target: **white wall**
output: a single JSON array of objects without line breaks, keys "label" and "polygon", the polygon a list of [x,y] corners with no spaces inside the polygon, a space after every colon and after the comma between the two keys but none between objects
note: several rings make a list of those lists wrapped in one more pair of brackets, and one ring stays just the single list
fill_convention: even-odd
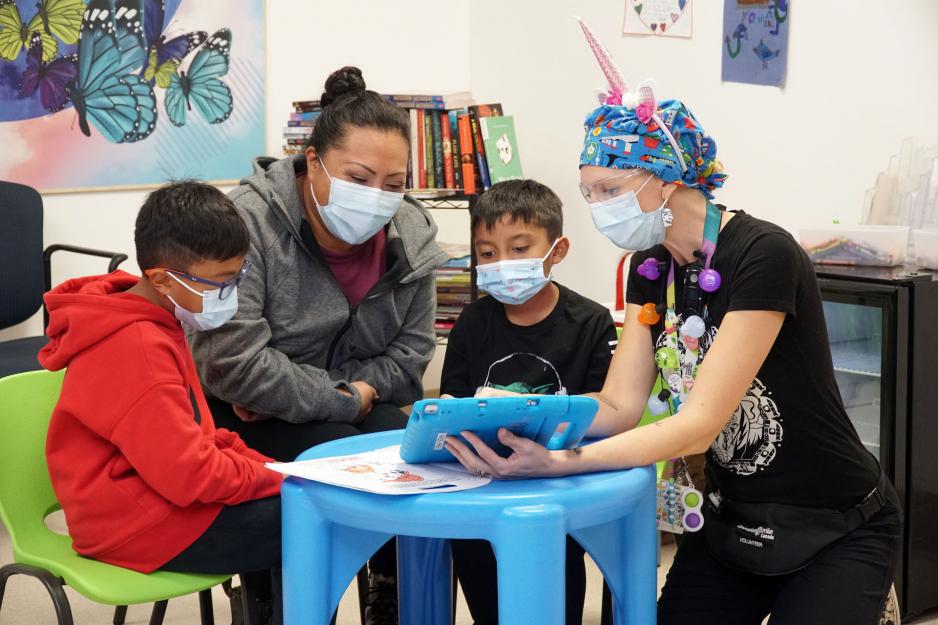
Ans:
[{"label": "white wall", "polygon": [[[437,2],[430,0],[400,0],[393,2],[354,0],[335,1],[273,0],[268,2],[267,25],[267,154],[281,154],[281,130],[285,123],[293,100],[318,98],[328,73],[346,64],[362,67],[367,84],[377,91],[444,90],[469,89],[469,0]],[[137,271],[133,252],[133,223],[146,191],[50,195],[45,197],[44,243],[65,243],[122,251],[132,256],[122,267],[131,272]],[[106,261],[59,254],[54,265],[53,283],[75,276],[103,273]],[[26,323],[0,332],[0,340],[42,333],[41,313]],[[444,54],[426,54],[435,50],[445,50]]]},{"label": "white wall", "polygon": [[[366,1],[276,0],[268,3],[268,153],[280,153],[280,131],[293,99],[317,98],[327,73],[346,63],[362,67],[369,85],[380,91],[472,89],[479,101],[502,101],[508,114],[515,115],[525,173],[552,186],[566,205],[566,230],[574,242],[573,254],[557,270],[558,279],[601,302],[611,299],[616,249],[593,229],[588,210],[577,189],[577,161],[582,137],[581,122],[594,103],[593,89],[605,85],[572,15],[581,14],[611,49],[631,82],[655,77],[660,97],[682,97],[716,139],[730,178],[717,199],[792,229],[806,222],[858,218],[864,192],[906,135],[938,135],[938,116],[933,113],[938,91],[933,59],[938,58],[938,1],[904,0],[901,18],[889,17],[874,0],[797,1],[792,4],[788,81],[784,89],[720,83],[722,1],[696,0],[692,40],[628,37],[620,34],[624,1],[447,0]],[[133,219],[145,193],[129,192],[46,196],[45,242],[65,242],[132,252]],[[100,271],[100,262],[62,256],[53,280]],[[440,214],[441,238],[458,241],[465,229],[465,215]],[[0,334],[0,340],[41,332],[39,318]],[[134,270],[133,258],[124,267]]]},{"label": "white wall", "polygon": [[796,0],[792,3],[788,76],[784,89],[721,82],[722,0],[695,0],[693,39],[685,40],[621,35],[624,0],[570,1],[474,0],[471,12],[471,71],[473,92],[479,101],[500,101],[515,119],[524,173],[550,185],[564,200],[567,233],[573,241],[572,253],[556,273],[558,279],[600,302],[612,300],[617,249],[594,230],[587,207],[578,190],[577,162],[582,138],[582,121],[595,104],[594,89],[606,85],[573,15],[582,15],[609,48],[631,84],[654,77],[659,98],[682,98],[715,139],[730,178],[717,200],[792,229],[818,221],[859,219],[864,193],[907,135],[938,135],[938,77],[934,70],[938,52],[938,3],[933,0],[904,0],[895,15],[873,0]]}]

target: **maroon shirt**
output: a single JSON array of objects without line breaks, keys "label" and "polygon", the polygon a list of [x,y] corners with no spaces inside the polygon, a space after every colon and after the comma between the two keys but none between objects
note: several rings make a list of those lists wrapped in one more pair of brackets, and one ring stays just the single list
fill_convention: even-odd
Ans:
[{"label": "maroon shirt", "polygon": [[343,253],[333,252],[321,247],[322,253],[339,285],[353,307],[357,306],[371,288],[375,285],[386,270],[386,253],[387,235],[383,228],[378,233],[362,244],[354,247],[351,251]]}]

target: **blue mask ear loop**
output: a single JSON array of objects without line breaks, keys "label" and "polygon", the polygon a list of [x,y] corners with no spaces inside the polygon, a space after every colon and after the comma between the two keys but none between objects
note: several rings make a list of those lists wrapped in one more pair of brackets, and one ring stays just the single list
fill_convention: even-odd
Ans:
[{"label": "blue mask ear loop", "polygon": [[[321,157],[317,155],[317,159],[320,163],[323,170],[326,174],[330,181],[330,200],[331,198],[331,186],[334,179],[325,167]],[[309,186],[314,202],[318,208],[322,206],[317,199],[311,180]]]},{"label": "blue mask ear loop", "polygon": [[[203,311],[204,309],[205,293],[212,291],[212,289],[202,292],[200,292],[191,287],[172,273],[167,271],[166,273],[185,288],[194,294],[199,296],[203,301]],[[180,305],[167,293],[166,298],[176,306],[184,309],[193,314],[197,314]]]},{"label": "blue mask ear loop", "polygon": [[[543,265],[546,261],[552,254],[560,240],[559,236],[554,242],[544,257],[542,257],[541,261],[542,273],[543,271]],[[549,274],[545,276],[548,280],[552,280],[553,266],[552,264],[551,269]]]}]

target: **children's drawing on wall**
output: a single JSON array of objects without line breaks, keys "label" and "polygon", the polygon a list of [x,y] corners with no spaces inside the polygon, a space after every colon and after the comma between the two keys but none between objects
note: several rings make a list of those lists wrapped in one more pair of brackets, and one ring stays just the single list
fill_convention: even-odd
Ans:
[{"label": "children's drawing on wall", "polygon": [[722,80],[763,85],[783,86],[786,74],[788,51],[789,0],[724,0],[722,68]]},{"label": "children's drawing on wall", "polygon": [[0,141],[6,148],[0,156],[0,178],[30,185],[47,192],[86,188],[155,185],[170,179],[195,177],[212,180],[232,180],[250,172],[250,159],[264,151],[264,0],[235,0],[231,10],[221,14],[206,3],[184,0],[0,0]]},{"label": "children's drawing on wall", "polygon": [[692,36],[692,0],[625,0],[624,34],[688,38]]}]

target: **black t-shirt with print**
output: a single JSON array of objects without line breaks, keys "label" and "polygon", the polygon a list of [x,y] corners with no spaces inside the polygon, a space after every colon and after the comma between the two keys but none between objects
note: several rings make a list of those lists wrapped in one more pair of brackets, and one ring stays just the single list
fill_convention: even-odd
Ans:
[{"label": "black t-shirt with print", "polygon": [[[704,354],[717,335],[719,326],[727,312],[764,310],[784,312],[786,316],[779,335],[742,402],[706,454],[710,487],[738,500],[846,509],[862,500],[874,488],[880,474],[876,459],[865,449],[847,415],[836,384],[819,288],[811,261],[787,231],[739,211],[720,232],[712,267],[721,273],[722,286],[704,298],[711,323],[699,346]],[[671,256],[662,245],[632,256],[626,297],[629,304],[665,303],[666,270],[656,282],[637,275],[637,266],[650,256],[670,263]],[[675,267],[676,309],[682,311],[684,268]],[[662,343],[663,321],[651,330],[657,346]]]},{"label": "black t-shirt with print", "polygon": [[456,397],[471,397],[483,385],[520,393],[557,394],[561,384],[569,395],[601,391],[616,343],[616,334],[609,310],[559,284],[559,299],[552,312],[543,320],[531,326],[521,326],[511,323],[506,315],[504,305],[490,296],[484,297],[465,308],[450,333],[442,373],[441,392]]}]

